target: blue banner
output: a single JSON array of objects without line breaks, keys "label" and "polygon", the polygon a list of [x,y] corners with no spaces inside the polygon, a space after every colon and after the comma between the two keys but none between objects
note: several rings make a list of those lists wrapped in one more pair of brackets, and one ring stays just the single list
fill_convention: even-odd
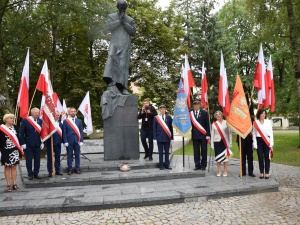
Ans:
[{"label": "blue banner", "polygon": [[189,114],[188,105],[187,107],[186,97],[184,89],[181,78],[177,93],[177,97],[175,106],[174,111],[173,126],[183,137],[187,137],[190,136],[190,132],[192,127],[190,118]]}]

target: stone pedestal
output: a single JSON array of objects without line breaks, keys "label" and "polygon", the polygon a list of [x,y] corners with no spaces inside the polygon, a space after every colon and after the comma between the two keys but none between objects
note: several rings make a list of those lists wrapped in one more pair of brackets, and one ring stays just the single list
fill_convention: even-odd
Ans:
[{"label": "stone pedestal", "polygon": [[117,106],[112,116],[104,120],[104,160],[134,160],[139,159],[139,130],[137,117],[138,113],[138,99],[136,95],[130,95],[126,100],[124,106]]}]

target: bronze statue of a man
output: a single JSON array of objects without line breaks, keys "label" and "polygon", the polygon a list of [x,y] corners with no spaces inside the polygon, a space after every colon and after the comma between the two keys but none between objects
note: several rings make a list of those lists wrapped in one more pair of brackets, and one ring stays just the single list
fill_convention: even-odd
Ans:
[{"label": "bronze statue of a man", "polygon": [[129,64],[130,60],[131,48],[131,36],[135,36],[136,32],[135,24],[133,18],[132,18],[125,14],[127,8],[127,4],[126,0],[117,0],[117,7],[119,11],[118,13],[114,13],[109,15],[107,19],[106,25],[107,29],[111,32],[111,38],[109,48],[109,52],[103,76],[104,81],[106,82],[109,88],[115,86],[117,87],[121,94],[128,94],[127,90],[128,84]]}]

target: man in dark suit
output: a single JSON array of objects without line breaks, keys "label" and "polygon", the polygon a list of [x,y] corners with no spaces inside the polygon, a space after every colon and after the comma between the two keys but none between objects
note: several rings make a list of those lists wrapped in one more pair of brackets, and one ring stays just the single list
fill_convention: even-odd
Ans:
[{"label": "man in dark suit", "polygon": [[80,169],[80,147],[83,146],[83,128],[82,123],[80,119],[76,118],[76,109],[72,107],[70,107],[69,112],[69,117],[64,120],[63,125],[63,138],[64,144],[67,148],[67,153],[68,175],[71,175],[73,171],[72,166],[73,152],[74,150],[75,158],[75,165],[74,172],[78,174],[81,174]]},{"label": "man in dark suit", "polygon": [[[25,151],[26,162],[26,166],[28,174],[28,179],[32,181],[33,177],[37,179],[41,179],[39,175],[40,165],[40,157],[41,151],[44,147],[44,145],[41,141],[40,135],[42,123],[42,121],[39,117],[39,109],[37,108],[32,108],[31,111],[31,116],[28,117],[23,119],[21,123],[20,132],[20,143]],[[32,170],[32,159],[34,159],[34,170]]]},{"label": "man in dark suit", "polygon": [[[192,135],[193,145],[194,155],[195,169],[193,170],[206,170],[207,162],[207,146],[210,142],[210,129],[208,113],[204,110],[200,109],[201,105],[199,100],[195,100],[193,103],[193,109],[190,113],[191,120],[192,124]],[[201,147],[201,159],[200,156],[200,145]]]},{"label": "man in dark suit", "polygon": [[[62,133],[63,127],[63,126],[61,122],[59,121],[60,115],[59,111],[56,111],[56,115],[55,120],[56,122],[57,130],[53,135],[52,140],[53,138],[53,150],[55,157],[55,169],[56,175],[63,175],[60,170],[60,159],[61,151],[62,137],[63,131]],[[47,163],[48,177],[52,177],[52,156],[51,143],[51,139],[50,137],[47,141]]]},{"label": "man in dark suit", "polygon": [[[153,152],[153,120],[154,118],[157,114],[157,112],[153,106],[151,106],[149,100],[144,99],[146,100],[143,101],[143,105],[138,115],[138,119],[142,119],[142,123],[140,131],[141,141],[145,151],[145,154],[144,159],[146,159],[149,157],[150,162],[151,161],[153,160],[152,156]],[[148,137],[149,147],[146,140]]]},{"label": "man in dark suit", "polygon": [[[173,145],[174,139],[173,135],[172,118],[168,115],[166,113],[166,106],[162,105],[159,108],[160,113],[161,114],[154,117],[153,126],[153,136],[154,142],[157,142],[157,144],[159,152],[159,159],[160,169],[163,170],[164,168],[168,169],[172,169],[170,166],[169,155],[169,151],[170,145]],[[163,152],[165,149],[165,161],[163,161]]]}]

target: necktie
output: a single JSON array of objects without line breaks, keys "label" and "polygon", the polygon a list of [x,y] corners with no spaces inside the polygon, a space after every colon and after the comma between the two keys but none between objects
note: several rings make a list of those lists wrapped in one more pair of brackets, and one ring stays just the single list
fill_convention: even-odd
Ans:
[{"label": "necktie", "polygon": [[198,118],[198,111],[196,111],[196,118]]},{"label": "necktie", "polygon": [[165,115],[163,115],[163,119],[165,122]]}]

